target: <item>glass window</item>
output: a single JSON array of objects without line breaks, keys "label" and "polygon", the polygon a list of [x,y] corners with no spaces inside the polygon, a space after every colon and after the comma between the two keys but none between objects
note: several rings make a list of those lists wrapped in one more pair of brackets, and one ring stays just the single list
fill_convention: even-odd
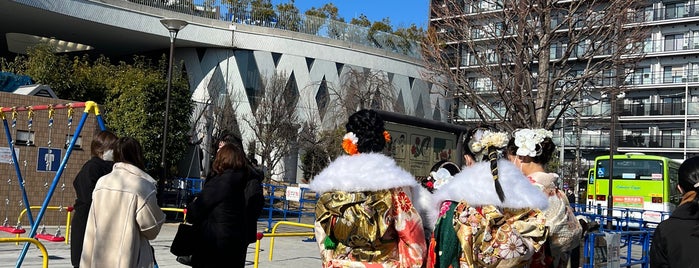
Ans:
[{"label": "glass window", "polygon": [[21,145],[30,146],[34,145],[35,139],[35,132],[33,131],[17,130],[16,133],[15,141],[15,145]]}]

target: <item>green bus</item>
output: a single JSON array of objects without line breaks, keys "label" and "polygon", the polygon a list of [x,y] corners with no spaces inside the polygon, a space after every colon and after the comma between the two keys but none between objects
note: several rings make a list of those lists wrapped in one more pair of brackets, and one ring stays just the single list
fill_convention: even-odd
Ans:
[{"label": "green bus", "polygon": [[[639,217],[648,222],[659,222],[664,218],[662,214],[671,213],[679,203],[681,195],[677,189],[679,162],[666,157],[636,153],[628,153],[621,155],[614,155],[613,162],[613,207],[615,216],[619,216],[621,212],[616,209],[628,208],[639,212],[633,217]],[[587,207],[595,207],[599,204],[605,209],[608,203],[609,181],[610,174],[609,169],[609,155],[595,157],[594,169],[590,171],[587,189]]]}]

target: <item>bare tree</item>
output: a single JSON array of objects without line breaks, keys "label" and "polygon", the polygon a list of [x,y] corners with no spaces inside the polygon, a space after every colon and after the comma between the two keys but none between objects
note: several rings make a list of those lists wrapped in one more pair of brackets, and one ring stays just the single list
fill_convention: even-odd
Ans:
[{"label": "bare tree", "polygon": [[376,109],[392,111],[396,110],[396,88],[389,79],[386,73],[382,71],[375,71],[367,68],[355,67],[348,67],[348,71],[340,77],[341,85],[337,85],[329,86],[329,93],[332,97],[334,106],[341,109],[337,115],[343,120],[353,113],[361,109]]},{"label": "bare tree", "polygon": [[288,76],[284,73],[275,73],[268,80],[255,98],[257,99],[257,104],[252,117],[245,118],[244,120],[253,132],[253,137],[256,139],[255,154],[260,156],[262,161],[260,165],[266,168],[269,176],[280,175],[279,168],[279,164],[290,152],[297,142],[298,137],[299,121],[296,111],[298,96],[294,79],[287,79]]},{"label": "bare tree", "polygon": [[571,103],[588,92],[612,91],[617,92],[623,89],[623,81],[634,65],[641,58],[642,44],[647,35],[644,27],[633,23],[641,0],[591,0],[587,1],[541,0],[506,1],[500,0],[465,1],[460,0],[434,0],[432,6],[433,18],[422,50],[428,66],[425,79],[445,88],[447,92],[474,111],[483,122],[499,122],[506,128],[511,130],[518,127],[552,128]]}]

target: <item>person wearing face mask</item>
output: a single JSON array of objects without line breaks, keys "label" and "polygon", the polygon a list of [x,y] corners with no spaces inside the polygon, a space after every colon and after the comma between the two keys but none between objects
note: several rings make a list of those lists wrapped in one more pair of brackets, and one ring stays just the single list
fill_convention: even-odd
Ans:
[{"label": "person wearing face mask", "polygon": [[113,149],[118,137],[111,132],[107,131],[101,131],[96,135],[91,143],[91,158],[84,164],[74,180],[73,185],[76,192],[76,200],[74,206],[74,214],[72,220],[72,230],[70,239],[71,245],[71,262],[74,267],[79,267],[88,215],[92,201],[92,193],[99,178],[111,172],[113,167]]},{"label": "person wearing face mask", "polygon": [[549,236],[543,250],[535,259],[531,266],[532,268],[541,267],[567,267],[572,252],[578,249],[582,239],[582,228],[575,216],[565,193],[556,187],[556,182],[559,178],[558,174],[546,172],[545,167],[552,158],[555,148],[552,138],[552,132],[545,129],[520,129],[515,131],[506,148],[506,153],[509,160],[518,167],[531,183],[541,189],[548,198],[549,207],[543,211],[546,221],[546,226],[549,230]]}]

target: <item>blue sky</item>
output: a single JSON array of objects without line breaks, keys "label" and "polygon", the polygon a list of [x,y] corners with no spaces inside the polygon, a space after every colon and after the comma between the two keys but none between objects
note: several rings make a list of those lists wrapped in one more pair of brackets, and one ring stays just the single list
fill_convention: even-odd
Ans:
[{"label": "blue sky", "polygon": [[[337,0],[333,1],[325,0],[296,0],[295,4],[302,13],[313,7],[320,7],[327,3],[331,2],[337,6],[340,14],[347,22],[363,13],[372,21],[378,21],[385,17],[389,17],[394,30],[397,26],[408,26],[412,23],[425,28],[427,24],[429,0]],[[287,0],[272,0],[273,5],[290,2]]]}]

